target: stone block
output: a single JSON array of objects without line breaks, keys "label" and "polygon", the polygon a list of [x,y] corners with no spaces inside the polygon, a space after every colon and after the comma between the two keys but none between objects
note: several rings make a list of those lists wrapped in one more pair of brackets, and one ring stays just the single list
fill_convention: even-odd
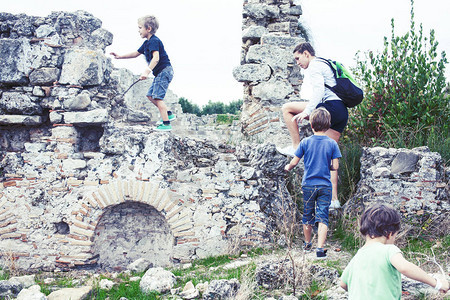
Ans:
[{"label": "stone block", "polygon": [[244,30],[243,29],[242,38],[243,42],[245,42],[250,39],[251,40],[258,40],[264,35],[268,33],[268,29],[262,26],[253,25],[251,26],[250,26]]},{"label": "stone block", "polygon": [[289,64],[293,64],[294,60],[292,52],[273,45],[255,45],[250,47],[246,56],[246,63],[258,63],[265,64],[269,65],[272,69],[277,70],[286,70]]},{"label": "stone block", "polygon": [[44,68],[46,67],[38,69],[32,71],[29,76],[31,86],[32,85],[51,85],[56,81],[58,81],[60,73],[60,70],[57,68]]},{"label": "stone block", "polygon": [[288,50],[292,57],[292,52],[295,47],[296,46],[301,43],[306,41],[303,38],[286,36],[281,36],[273,34],[266,34],[261,37],[261,43],[265,45],[271,45],[280,47]]},{"label": "stone block", "polygon": [[275,79],[267,82],[263,82],[257,85],[253,89],[253,96],[262,100],[270,101],[274,104],[283,100],[290,94],[294,91],[293,87],[285,81]]},{"label": "stone block", "polygon": [[39,125],[43,123],[43,117],[39,116],[35,116],[15,115],[0,115],[0,125],[23,125],[28,126]]},{"label": "stone block", "polygon": [[74,97],[69,98],[65,100],[63,104],[65,109],[69,111],[76,110],[82,110],[86,108],[91,104],[91,100],[90,93],[87,91],[82,91],[81,93]]},{"label": "stone block", "polygon": [[236,67],[233,71],[233,75],[235,79],[239,82],[251,82],[266,81],[270,79],[271,74],[271,70],[269,66],[265,64],[247,64]]},{"label": "stone block", "polygon": [[101,51],[90,50],[88,49],[78,48],[80,49],[74,49],[67,52],[64,57],[64,61],[59,82],[62,84],[67,84],[85,86],[89,86],[100,85],[104,80],[105,73],[109,72],[111,68],[111,62],[105,57]]},{"label": "stone block", "polygon": [[0,110],[8,114],[27,115],[37,115],[42,114],[42,107],[37,103],[33,102],[31,98],[26,94],[21,93],[17,92],[4,92],[0,100]]},{"label": "stone block", "polygon": [[29,59],[27,59],[27,54],[31,52],[31,47],[28,41],[20,39],[0,39],[0,84],[8,84],[15,85],[26,84],[28,81],[27,76],[31,67],[31,63]]},{"label": "stone block", "polygon": [[264,4],[252,4],[254,3],[245,5],[244,4],[243,15],[244,18],[249,17],[257,19],[273,19],[278,18],[280,14],[280,10],[277,6]]},{"label": "stone block", "polygon": [[82,125],[101,124],[106,123],[108,120],[108,111],[105,109],[95,109],[97,110],[93,110],[84,112],[67,112],[63,113],[65,123],[72,124]]}]

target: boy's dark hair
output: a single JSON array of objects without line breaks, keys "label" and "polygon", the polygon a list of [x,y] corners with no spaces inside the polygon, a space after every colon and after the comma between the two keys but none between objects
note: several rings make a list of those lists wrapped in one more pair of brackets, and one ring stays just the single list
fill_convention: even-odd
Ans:
[{"label": "boy's dark hair", "polygon": [[330,128],[331,124],[331,116],[329,112],[324,108],[320,107],[314,110],[313,110],[310,116],[310,122],[311,126],[314,130],[315,131],[326,131]]},{"label": "boy's dark hair", "polygon": [[300,52],[298,53],[302,54],[305,52],[303,51],[307,51],[313,56],[315,56],[315,51],[311,44],[307,42],[305,42],[296,46],[294,50],[293,49],[293,53]]},{"label": "boy's dark hair", "polygon": [[362,235],[367,236],[374,238],[382,236],[388,238],[390,234],[394,234],[400,230],[400,226],[401,218],[398,212],[391,207],[385,204],[376,204],[371,207],[365,210],[361,217],[360,224],[360,231]]}]

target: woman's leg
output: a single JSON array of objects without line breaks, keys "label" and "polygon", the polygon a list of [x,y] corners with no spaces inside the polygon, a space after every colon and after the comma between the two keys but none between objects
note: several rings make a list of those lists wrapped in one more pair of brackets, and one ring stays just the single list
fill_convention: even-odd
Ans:
[{"label": "woman's leg", "polygon": [[[332,201],[338,200],[338,172],[336,171],[331,171],[330,174],[331,174],[332,192]],[[329,137],[336,141],[338,144],[341,135],[342,134],[337,131],[332,129],[328,129],[325,134]]]},{"label": "woman's leg", "polygon": [[296,115],[304,111],[308,103],[309,102],[288,102],[290,103],[285,103],[282,107],[282,111],[284,120],[290,135],[292,143],[293,148],[296,149],[300,143],[300,138],[298,130],[298,125],[296,121],[292,121],[292,118]]}]

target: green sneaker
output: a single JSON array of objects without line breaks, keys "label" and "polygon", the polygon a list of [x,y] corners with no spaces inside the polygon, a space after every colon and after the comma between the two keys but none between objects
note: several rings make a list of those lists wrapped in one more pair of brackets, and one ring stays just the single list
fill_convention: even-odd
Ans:
[{"label": "green sneaker", "polygon": [[[176,119],[177,118],[175,114],[172,114],[168,116],[169,121],[172,121]],[[156,125],[160,125],[163,124],[163,120],[162,119],[160,120],[156,123]]]},{"label": "green sneaker", "polygon": [[159,125],[155,128],[155,131],[170,131],[172,130],[172,126],[170,124],[168,125],[161,124]]}]

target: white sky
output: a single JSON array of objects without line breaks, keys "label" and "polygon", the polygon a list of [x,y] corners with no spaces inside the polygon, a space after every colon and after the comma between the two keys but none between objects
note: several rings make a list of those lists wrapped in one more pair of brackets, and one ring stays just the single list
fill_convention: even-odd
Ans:
[{"label": "white sky", "polygon": [[[174,67],[175,77],[169,88],[180,97],[184,97],[201,106],[210,100],[228,102],[242,98],[242,84],[235,81],[232,75],[232,69],[239,65],[240,58],[242,19],[242,0],[147,0],[146,2],[133,0],[124,1],[72,0],[17,0],[1,6],[0,11],[15,13],[24,13],[28,15],[47,16],[53,11],[68,11],[85,10],[102,20],[104,28],[113,33],[114,37],[113,44],[106,49],[107,54],[112,51],[123,54],[137,50],[143,41],[138,34],[137,19],[143,15],[152,14],[159,18],[160,28],[156,34],[163,42]],[[390,36],[391,30],[390,21],[393,16],[396,23],[396,35],[402,35],[409,30],[410,0],[297,0],[302,5],[303,13],[302,20],[306,21],[313,35],[315,48],[318,55],[340,61],[349,67],[354,65],[354,56],[357,51],[381,50],[383,46],[383,36]],[[450,1],[442,0],[415,0],[416,24],[423,23],[425,36],[429,36],[430,27],[434,29],[441,48],[450,56],[450,19],[447,15],[450,11]],[[145,67],[145,59],[141,56],[135,59],[123,60],[113,60],[115,67],[126,67],[138,75]],[[447,80],[450,73],[447,69]]]}]

